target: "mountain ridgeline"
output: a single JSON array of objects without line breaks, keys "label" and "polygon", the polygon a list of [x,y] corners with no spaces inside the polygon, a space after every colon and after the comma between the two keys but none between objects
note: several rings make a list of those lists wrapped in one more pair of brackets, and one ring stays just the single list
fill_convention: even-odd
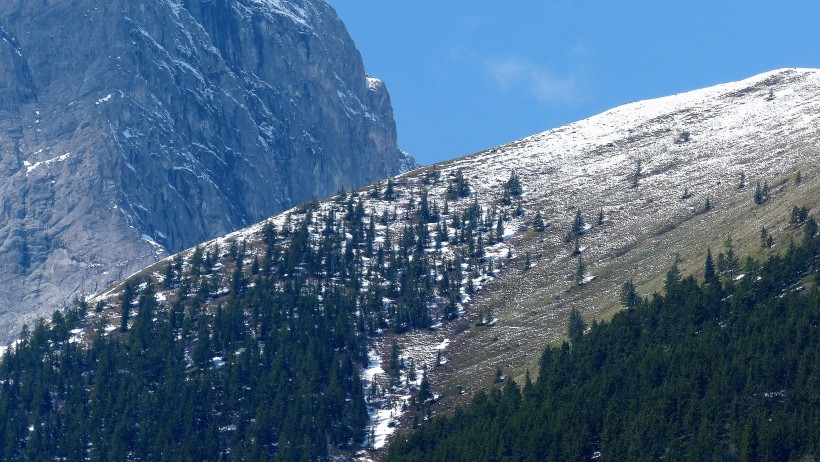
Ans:
[{"label": "mountain ridgeline", "polygon": [[[478,396],[495,415],[519,410],[479,391],[512,375],[525,384],[524,370],[541,371],[533,386],[579,378],[562,374],[568,369],[585,375],[622,365],[609,349],[648,345],[655,339],[641,316],[659,316],[669,342],[658,347],[664,355],[672,340],[703,326],[720,326],[741,295],[758,323],[777,300],[817,296],[791,294],[792,287],[815,288],[809,272],[816,271],[816,211],[820,204],[820,172],[817,167],[820,71],[789,68],[704,90],[621,106],[598,116],[474,155],[406,173],[323,201],[313,200],[250,227],[204,243],[156,263],[24,331],[0,364],[3,458],[14,460],[45,453],[51,458],[135,459],[282,460],[383,457],[397,433],[421,425],[421,433],[390,449],[390,457],[420,459],[439,455],[430,440],[441,437],[444,454],[465,454],[448,439],[484,416],[454,424],[434,416]],[[770,449],[763,431],[722,432],[723,415],[702,417],[702,401],[679,407],[690,414],[644,413],[639,406],[613,410],[663,420],[652,455],[676,438],[690,455],[689,423],[706,421],[704,435]],[[529,441],[543,442],[554,457],[617,457],[641,439],[607,439],[619,448],[608,452],[595,437],[604,424],[590,400],[588,415],[561,414],[538,428],[564,423],[584,432],[566,441],[549,441],[532,429]],[[583,323],[621,310],[621,287],[629,280],[630,311],[612,322],[616,331],[627,318],[633,337],[609,339],[606,325],[598,324],[585,336]],[[753,379],[721,395],[746,407],[750,392],[780,393],[771,383]],[[530,446],[510,449],[504,440],[485,439],[474,454],[529,454]],[[652,385],[683,382],[698,371],[683,368],[679,377],[651,362]],[[567,350],[547,350],[556,361],[538,361],[546,345],[563,338],[568,324],[574,328]],[[706,287],[694,282],[712,249],[717,257]],[[708,296],[708,311],[687,305],[676,321],[674,303]],[[624,381],[619,397],[644,392],[645,383]],[[808,436],[792,446],[794,455],[810,454],[815,443]],[[581,353],[603,349],[591,373]],[[755,411],[733,413],[764,422],[771,414]],[[680,275],[669,285],[663,275],[673,263]],[[715,345],[695,342],[680,351],[702,351]],[[165,418],[170,403],[178,403],[183,415]],[[742,267],[736,261],[741,253],[759,257]],[[531,393],[506,382],[509,396]],[[641,295],[671,288],[648,302]],[[565,396],[540,394],[543,403]],[[727,372],[740,370],[733,364],[719,363]],[[721,454],[740,454],[726,444]]]},{"label": "mountain ridgeline", "polygon": [[361,58],[335,11],[324,0],[171,0],[43,2],[12,0],[0,3],[0,221],[0,337],[5,338],[34,313],[43,314],[70,297],[94,292],[162,257],[251,224],[313,197],[326,197],[343,188],[359,186],[414,168],[413,159],[398,150],[390,98],[382,82],[365,74]]}]

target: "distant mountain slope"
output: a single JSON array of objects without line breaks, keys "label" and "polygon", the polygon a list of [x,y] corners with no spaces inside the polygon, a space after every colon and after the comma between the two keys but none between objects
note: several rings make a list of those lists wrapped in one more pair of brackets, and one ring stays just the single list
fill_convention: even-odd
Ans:
[{"label": "distant mountain slope", "polygon": [[[563,338],[568,310],[576,306],[588,319],[607,316],[619,308],[619,288],[631,278],[642,295],[661,288],[664,271],[677,259],[684,275],[700,273],[707,246],[717,253],[730,233],[738,253],[767,254],[780,251],[802,231],[786,224],[795,205],[815,214],[820,204],[820,174],[817,157],[820,116],[820,70],[785,69],[699,91],[623,106],[586,120],[454,161],[419,169],[325,201],[309,202],[258,224],[188,250],[149,267],[90,298],[87,314],[70,331],[75,343],[91,343],[96,337],[118,338],[124,306],[136,312],[137,303],[121,303],[128,286],[144,294],[153,284],[161,313],[207,314],[199,332],[183,327],[172,343],[189,354],[215,358],[212,366],[202,360],[200,366],[214,372],[245,359],[247,350],[220,347],[225,314],[237,295],[258,293],[260,277],[288,296],[296,287],[311,298],[312,313],[325,313],[324,323],[356,323],[355,342],[337,347],[346,354],[367,343],[372,350],[356,352],[356,362],[347,372],[359,372],[370,419],[362,439],[349,445],[381,449],[400,426],[412,423],[412,408],[438,400],[431,413],[465,400],[492,381],[497,367],[503,375],[517,375],[534,364],[545,344]],[[266,340],[256,327],[258,302],[229,315],[250,345]],[[277,322],[298,323],[302,315],[295,310],[277,314]],[[773,235],[774,247],[760,248],[760,227]],[[760,204],[755,202],[756,182],[761,184]],[[348,308],[345,316],[336,315],[339,305]]]},{"label": "distant mountain slope", "polygon": [[70,295],[97,290],[163,256],[255,222],[312,197],[325,197],[344,187],[359,186],[413,168],[413,160],[398,150],[389,96],[380,80],[366,76],[359,54],[334,10],[324,0],[137,0],[32,3],[24,0],[11,0],[0,3],[0,235],[0,339],[19,327],[29,313],[50,309]]}]

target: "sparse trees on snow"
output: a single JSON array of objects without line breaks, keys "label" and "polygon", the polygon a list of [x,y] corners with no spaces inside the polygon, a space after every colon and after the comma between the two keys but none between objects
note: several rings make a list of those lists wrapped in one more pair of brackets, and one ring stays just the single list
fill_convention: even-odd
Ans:
[{"label": "sparse trees on snow", "polygon": [[762,225],[760,233],[760,243],[762,248],[771,248],[774,246],[774,242],[773,238],[764,225],[763,227]]},{"label": "sparse trees on snow", "polygon": [[761,187],[759,180],[756,185],[754,200],[757,205],[761,204],[769,199],[770,189],[767,181],[765,181],[763,186]]},{"label": "sparse trees on snow", "polygon": [[546,227],[542,216],[540,212],[541,211],[538,211],[533,219],[532,225],[534,230],[538,232],[542,232],[544,231]]}]

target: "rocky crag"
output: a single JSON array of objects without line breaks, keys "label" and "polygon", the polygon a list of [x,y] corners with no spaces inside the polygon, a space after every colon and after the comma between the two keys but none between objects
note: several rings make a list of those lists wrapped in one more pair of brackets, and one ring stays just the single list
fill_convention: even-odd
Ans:
[{"label": "rocky crag", "polygon": [[46,314],[74,294],[93,292],[167,254],[255,222],[314,196],[321,197],[410,169],[415,161],[398,149],[389,95],[380,80],[365,75],[361,57],[334,10],[322,0],[112,0],[44,1],[10,0],[0,3],[0,309],[0,340],[7,340],[32,316]]}]

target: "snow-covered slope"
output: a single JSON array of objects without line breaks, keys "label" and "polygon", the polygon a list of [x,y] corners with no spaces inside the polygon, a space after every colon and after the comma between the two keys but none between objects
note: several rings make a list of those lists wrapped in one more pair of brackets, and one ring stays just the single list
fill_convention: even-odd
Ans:
[{"label": "snow-covered slope", "polygon": [[[490,332],[472,332],[453,345],[465,354],[448,368],[446,382],[452,389],[489,378],[497,365],[506,370],[530,366],[545,343],[561,338],[568,309],[575,306],[596,318],[617,308],[620,284],[632,278],[645,293],[661,289],[659,279],[677,258],[690,273],[700,270],[707,246],[719,251],[729,235],[746,251],[759,252],[759,232],[762,225],[782,233],[779,243],[787,244],[791,230],[782,228],[793,205],[817,207],[820,196],[818,161],[820,157],[820,69],[781,69],[734,82],[672,96],[627,104],[586,119],[440,166],[444,176],[461,168],[479,196],[488,200],[499,195],[500,185],[514,168],[522,177],[525,189],[524,202],[529,216],[540,210],[551,227],[544,233],[522,233],[511,241],[519,256],[529,252],[534,270],[512,274],[475,301],[473,311],[493,306],[500,321]],[[573,245],[563,241],[578,209],[592,229],[579,241],[590,284],[579,289],[572,280],[579,263]],[[772,198],[761,206],[753,203],[756,182],[773,186]],[[804,180],[799,186],[793,182],[798,170]],[[703,214],[707,197],[714,209]],[[596,223],[601,210],[606,218],[602,226]],[[745,188],[738,188],[743,175]]]},{"label": "snow-covered slope", "polygon": [[[799,160],[816,159],[817,143],[810,143],[817,136],[820,102],[820,71],[809,69],[789,69],[766,73],[744,80],[672,96],[628,104],[589,118],[448,164],[447,169],[464,169],[474,177],[477,190],[489,192],[515,168],[530,180],[526,187],[533,196],[554,196],[549,192],[571,191],[578,187],[619,193],[607,201],[619,206],[631,198],[621,186],[634,171],[637,160],[642,160],[642,169],[648,181],[643,181],[649,190],[684,187],[693,175],[733,181],[743,170],[750,179],[760,174],[784,173]],[[779,155],[793,146],[798,146],[806,152]],[[556,184],[559,179],[574,178],[571,184]],[[690,189],[695,190],[699,185],[689,183]]]},{"label": "snow-covered slope", "polygon": [[[709,244],[716,250],[730,233],[739,249],[762,252],[757,244],[760,226],[769,227],[778,243],[786,243],[794,230],[782,227],[793,204],[816,209],[820,195],[820,70],[783,69],[736,82],[664,98],[628,104],[584,120],[467,157],[410,172],[359,191],[354,202],[361,201],[366,223],[375,222],[375,243],[384,244],[388,235],[397,247],[408,225],[418,226],[421,197],[426,193],[429,203],[441,210],[439,221],[427,225],[432,237],[425,252],[431,260],[430,277],[439,282],[447,265],[464,256],[458,320],[444,320],[446,299],[437,293],[429,307],[435,327],[401,334],[398,338],[405,358],[426,370],[443,402],[451,404],[491,379],[497,366],[507,373],[518,373],[530,364],[546,343],[560,338],[568,309],[578,307],[589,317],[599,317],[618,307],[618,288],[631,278],[643,293],[658,289],[658,280],[676,258],[684,272],[695,273]],[[388,358],[391,335],[375,338],[369,369],[361,371],[366,384],[381,383],[389,398],[370,402],[376,447],[382,445],[401,417],[409,388],[389,388],[384,381],[383,362]],[[311,216],[310,237],[317,243],[329,216],[340,220],[335,229],[342,229],[347,199],[317,203],[310,213],[296,208],[268,220],[279,228],[296,225]],[[465,243],[454,242],[455,217],[476,206],[480,209],[479,232],[485,244],[483,255],[471,259]],[[203,249],[225,253],[231,242],[246,242],[248,263],[261,252],[263,223],[205,244]],[[503,201],[503,185],[515,171],[520,178],[524,194]],[[578,211],[586,222],[576,247],[565,239]],[[454,198],[451,189],[460,173],[471,189],[468,197]],[[770,185],[770,198],[758,206],[753,199],[756,182]],[[438,225],[447,222],[451,241],[435,246]],[[120,285],[91,299],[95,301],[116,300]],[[531,224],[538,212],[547,224],[544,232],[533,231]],[[363,268],[372,267],[376,259],[355,249]],[[162,280],[162,262],[141,273]],[[575,278],[580,259],[587,266],[582,278]],[[397,199],[387,200],[383,193],[393,187]],[[793,181],[799,170],[803,182]],[[170,289],[159,298],[173,296]],[[703,210],[708,197],[711,209]],[[397,302],[386,297],[385,305]],[[182,254],[189,261],[191,250]]]}]

